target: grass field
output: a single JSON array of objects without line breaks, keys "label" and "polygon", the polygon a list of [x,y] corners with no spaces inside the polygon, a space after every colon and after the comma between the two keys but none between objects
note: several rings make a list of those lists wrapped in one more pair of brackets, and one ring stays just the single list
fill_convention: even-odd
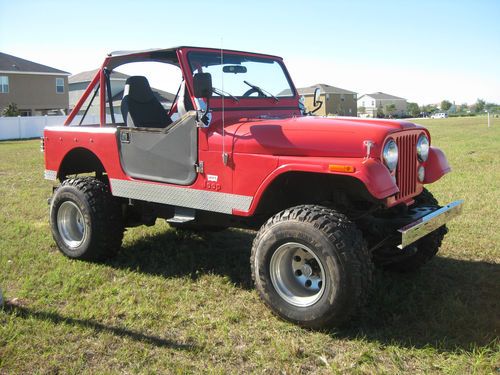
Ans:
[{"label": "grass field", "polygon": [[0,311],[0,374],[23,373],[240,373],[397,373],[500,374],[500,211],[500,122],[496,118],[489,130],[484,118],[422,120],[431,131],[433,143],[445,150],[454,171],[429,188],[443,203],[465,198],[464,215],[449,224],[450,229],[438,257],[416,274],[400,275],[378,272],[369,304],[349,326],[343,329],[318,332],[305,330],[274,317],[259,299],[250,282],[249,254],[253,233],[236,230],[200,235],[190,235],[173,230],[162,222],[151,228],[139,227],[127,231],[120,256],[103,264],[68,260],[57,251],[49,230],[47,200],[51,191],[51,183],[43,180],[43,163],[38,141],[0,142],[0,287],[7,302]]}]

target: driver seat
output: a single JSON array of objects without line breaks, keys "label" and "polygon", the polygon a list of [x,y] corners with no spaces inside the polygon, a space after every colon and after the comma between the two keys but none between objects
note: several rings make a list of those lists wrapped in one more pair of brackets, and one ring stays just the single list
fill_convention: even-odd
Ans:
[{"label": "driver seat", "polygon": [[164,128],[172,123],[171,119],[152,91],[147,78],[143,76],[131,76],[126,81],[124,91],[124,95],[121,104],[121,110],[124,122],[126,126],[135,127]]}]

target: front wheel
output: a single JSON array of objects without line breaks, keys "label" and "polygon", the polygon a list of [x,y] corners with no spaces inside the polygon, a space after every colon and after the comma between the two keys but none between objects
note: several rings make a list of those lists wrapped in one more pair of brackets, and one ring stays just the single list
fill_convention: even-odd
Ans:
[{"label": "front wheel", "polygon": [[361,233],[345,215],[321,206],[304,205],[285,210],[275,215],[261,228],[254,241],[251,260],[252,274],[257,289],[261,297],[274,313],[285,319],[306,327],[315,328],[343,324],[364,302],[371,281],[373,268],[370,255],[364,243]]},{"label": "front wheel", "polygon": [[70,258],[92,260],[104,259],[117,253],[120,248],[124,230],[119,204],[111,195],[106,184],[92,177],[65,180],[55,192],[52,198],[50,208],[50,224],[53,237],[58,247],[62,253]]}]

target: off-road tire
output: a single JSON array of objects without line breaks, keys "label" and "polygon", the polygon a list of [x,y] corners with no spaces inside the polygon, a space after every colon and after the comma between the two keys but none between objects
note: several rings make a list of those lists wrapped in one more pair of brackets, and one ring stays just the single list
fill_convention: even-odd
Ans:
[{"label": "off-road tire", "polygon": [[[107,184],[92,177],[65,180],[55,191],[50,203],[50,224],[53,237],[60,251],[69,258],[88,260],[102,260],[114,256],[120,249],[123,237],[124,227],[119,203],[110,193]],[[71,222],[71,215],[59,217],[59,226],[58,217],[62,205],[68,213],[74,212],[79,219],[78,224],[80,229],[72,232],[64,229],[71,226],[63,224],[65,218]],[[72,245],[68,243],[70,235],[76,236],[81,235],[81,241],[78,237]]]},{"label": "off-road tire", "polygon": [[[342,325],[364,304],[372,281],[373,267],[370,254],[363,239],[362,234],[346,216],[332,209],[313,205],[303,205],[284,210],[270,218],[260,229],[253,243],[251,258],[252,277],[261,298],[274,313],[287,320],[305,327],[316,329],[325,327]],[[324,271],[324,290],[319,299],[309,306],[297,306],[282,298],[273,283],[270,273],[273,254],[288,243],[294,243],[306,246],[322,264]]]},{"label": "off-road tire", "polygon": [[[414,253],[407,257],[401,258],[397,261],[383,265],[384,269],[397,272],[412,272],[417,270],[432,259],[438,252],[444,237],[448,231],[446,225],[444,225],[412,244]],[[426,188],[415,199],[414,206],[434,206],[439,207],[438,201],[434,197]]]}]

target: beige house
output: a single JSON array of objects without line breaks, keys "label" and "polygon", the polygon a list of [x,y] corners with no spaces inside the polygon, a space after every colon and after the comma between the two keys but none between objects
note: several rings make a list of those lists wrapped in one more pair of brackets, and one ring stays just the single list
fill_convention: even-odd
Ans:
[{"label": "beige house", "polygon": [[[357,101],[358,112],[360,116],[369,117],[382,117],[376,114],[394,117],[402,117],[406,115],[407,111],[407,99],[387,94],[380,92],[362,95]],[[388,108],[392,108],[391,113],[387,113]]]},{"label": "beige house", "polygon": [[48,115],[55,114],[66,114],[68,109],[68,77],[70,73],[0,52],[0,112],[11,103],[16,104],[22,116]]},{"label": "beige house", "polygon": [[[99,69],[94,69],[94,70],[82,72],[69,77],[69,108],[73,109],[80,98],[90,83],[97,73]],[[121,113],[121,102],[126,81],[129,75],[116,71],[112,71],[110,77],[110,82],[114,113],[120,115]],[[171,106],[175,98],[175,95],[165,91],[154,88],[151,89],[164,108],[168,110]],[[99,95],[98,93],[87,113],[90,114],[99,114]],[[83,114],[87,108],[89,100],[88,99],[79,112],[79,114]],[[107,112],[109,113],[109,108],[107,108]]]},{"label": "beige house", "polygon": [[317,84],[312,86],[301,88],[297,88],[298,93],[305,98],[305,105],[307,110],[310,111],[314,109],[313,102],[314,92],[316,88],[320,89],[321,100],[323,103],[320,109],[314,114],[320,115],[357,116],[357,93],[352,91],[324,84]]}]

